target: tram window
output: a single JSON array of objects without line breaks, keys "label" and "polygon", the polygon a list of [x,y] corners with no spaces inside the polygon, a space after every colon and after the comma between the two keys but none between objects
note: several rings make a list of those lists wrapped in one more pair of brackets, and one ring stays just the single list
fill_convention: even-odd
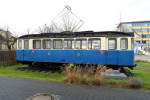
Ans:
[{"label": "tram window", "polygon": [[131,38],[131,49],[134,49],[134,38]]},{"label": "tram window", "polygon": [[36,49],[41,49],[41,40],[33,40],[33,48]]},{"label": "tram window", "polygon": [[81,45],[82,41],[80,40],[76,40],[76,44],[75,45],[76,49],[81,49]]},{"label": "tram window", "polygon": [[46,39],[44,40],[43,41],[43,49],[50,49],[51,47],[51,40],[47,39]]},{"label": "tram window", "polygon": [[89,49],[96,49],[94,50],[99,49],[101,48],[101,40],[99,39],[89,39],[88,44]]},{"label": "tram window", "polygon": [[24,49],[29,49],[29,40],[24,40]]},{"label": "tram window", "polygon": [[117,48],[117,44],[116,39],[111,38],[113,39],[108,39],[108,48],[109,50],[113,50]]},{"label": "tram window", "polygon": [[72,49],[72,46],[73,40],[64,40],[64,46],[63,44],[64,48],[65,49]]},{"label": "tram window", "polygon": [[18,49],[22,49],[22,40],[18,40]]},{"label": "tram window", "polygon": [[87,49],[87,40],[82,40],[82,49]]},{"label": "tram window", "polygon": [[53,48],[56,49],[62,49],[63,45],[62,44],[62,40],[58,39],[57,40],[53,40]]},{"label": "tram window", "polygon": [[77,39],[76,42],[76,46],[75,44],[76,49],[87,49],[87,40],[83,39],[85,40],[81,39]]},{"label": "tram window", "polygon": [[128,39],[126,38],[122,38],[120,41],[120,49],[124,50],[128,49]]}]

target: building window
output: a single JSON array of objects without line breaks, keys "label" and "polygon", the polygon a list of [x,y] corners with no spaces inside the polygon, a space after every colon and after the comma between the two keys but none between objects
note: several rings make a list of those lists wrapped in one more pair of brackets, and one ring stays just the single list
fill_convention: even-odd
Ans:
[{"label": "building window", "polygon": [[24,40],[24,49],[29,49],[29,40]]},{"label": "building window", "polygon": [[50,49],[51,47],[51,40],[47,39],[46,39],[44,40],[43,41],[43,49]]},{"label": "building window", "polygon": [[136,43],[140,43],[140,41],[136,41]]},{"label": "building window", "polygon": [[89,49],[100,49],[101,47],[101,40],[99,39],[89,39],[88,44]]},{"label": "building window", "polygon": [[22,40],[18,40],[18,49],[22,49]]},{"label": "building window", "polygon": [[143,34],[142,37],[145,38],[150,38],[150,34]]},{"label": "building window", "polygon": [[126,38],[122,38],[120,41],[120,49],[124,50],[128,49],[128,39]]},{"label": "building window", "polygon": [[108,40],[108,48],[109,50],[113,50],[117,49],[117,43],[116,39],[112,38],[111,38],[109,39]]},{"label": "building window", "polygon": [[57,40],[53,40],[53,48],[56,49],[62,49],[63,48],[62,41],[61,39],[55,39]]},{"label": "building window", "polygon": [[33,49],[41,49],[41,40],[33,40]]},{"label": "building window", "polygon": [[65,49],[72,49],[73,40],[64,40],[64,46],[63,44],[64,48]]},{"label": "building window", "polygon": [[76,42],[76,46],[75,44],[76,49],[87,49],[87,40],[85,39],[77,39]]},{"label": "building window", "polygon": [[146,44],[146,41],[142,41],[143,44]]}]

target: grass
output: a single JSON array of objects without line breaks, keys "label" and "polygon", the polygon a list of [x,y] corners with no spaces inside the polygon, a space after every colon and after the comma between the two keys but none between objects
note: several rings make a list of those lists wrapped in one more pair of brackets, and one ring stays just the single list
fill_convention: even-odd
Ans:
[{"label": "grass", "polygon": [[[146,62],[139,61],[135,62],[137,65],[133,70],[130,71],[133,73],[134,78],[136,78],[136,79],[141,81],[142,83],[142,87],[143,89],[147,89],[150,90],[150,62]],[[126,87],[129,83],[130,85],[131,78],[127,78],[129,79],[120,79],[122,80],[116,79],[111,79],[107,80],[107,83],[108,85],[114,87],[112,86],[117,87],[115,86],[120,87]]]},{"label": "grass", "polygon": [[[42,80],[58,82],[64,82],[64,81],[66,78],[65,74],[59,73],[43,72],[36,71],[30,70],[23,70],[25,71],[18,70],[18,68],[22,68],[25,66],[23,65],[17,64],[19,65],[1,66],[0,67],[0,76],[14,77],[23,78],[38,80]],[[133,73],[134,77],[135,77],[140,80],[141,80],[142,84],[142,88],[150,90],[150,63],[146,62],[138,61],[134,63],[138,64],[137,65],[137,67],[136,67],[132,70],[130,71]],[[122,87],[127,84],[128,84],[129,80],[127,79],[120,79],[122,80],[116,79],[107,79],[105,83],[106,84],[108,85],[106,86],[117,87]],[[71,77],[73,77],[72,75]],[[83,79],[82,81],[84,81]]]},{"label": "grass", "polygon": [[25,65],[20,65],[21,64],[17,65],[4,66],[0,66],[0,76],[13,77],[24,78],[38,80],[44,80],[48,81],[61,82],[65,79],[65,76],[63,74],[57,73],[43,72],[36,71],[32,72],[34,71],[28,71],[30,70],[24,71],[18,70],[18,68],[21,68]]},{"label": "grass", "polygon": [[136,62],[138,66],[132,71],[135,76],[136,77],[140,79],[143,83],[143,88],[148,89],[150,90],[150,63],[148,62]]}]

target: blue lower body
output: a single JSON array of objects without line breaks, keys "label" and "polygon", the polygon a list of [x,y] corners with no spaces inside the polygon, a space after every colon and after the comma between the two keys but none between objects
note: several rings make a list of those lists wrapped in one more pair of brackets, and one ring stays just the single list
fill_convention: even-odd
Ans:
[{"label": "blue lower body", "polygon": [[108,65],[112,65],[126,67],[133,67],[134,65],[134,51],[132,50],[17,50],[16,53],[16,60],[19,62],[44,62],[61,63],[65,63],[82,64],[93,64]]}]

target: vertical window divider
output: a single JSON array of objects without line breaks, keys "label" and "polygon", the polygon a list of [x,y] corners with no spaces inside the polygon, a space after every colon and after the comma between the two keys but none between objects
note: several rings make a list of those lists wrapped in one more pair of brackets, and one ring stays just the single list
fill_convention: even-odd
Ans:
[{"label": "vertical window divider", "polygon": [[88,50],[88,39],[86,37],[86,50]]}]

